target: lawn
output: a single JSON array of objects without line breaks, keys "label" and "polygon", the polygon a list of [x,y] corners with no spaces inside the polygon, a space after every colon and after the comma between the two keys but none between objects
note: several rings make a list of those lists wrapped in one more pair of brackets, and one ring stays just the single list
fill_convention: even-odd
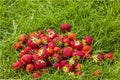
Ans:
[{"label": "lawn", "polygon": [[[0,0],[0,79],[20,79],[27,80],[32,79],[31,74],[27,73],[23,70],[13,71],[11,67],[14,61],[18,59],[18,53],[17,51],[13,49],[13,45],[17,40],[18,35],[24,33],[28,34],[31,32],[36,31],[40,29],[44,31],[47,29],[45,28],[51,27],[56,31],[59,33],[59,25],[65,22],[70,23],[72,26],[72,31],[76,33],[78,39],[82,39],[85,36],[89,35],[93,37],[94,41],[92,45],[93,53],[94,54],[112,52],[114,53],[114,58],[111,62],[105,61],[98,65],[93,63],[92,61],[87,61],[83,63],[84,65],[83,74],[80,76],[74,77],[76,76],[69,76],[65,74],[58,70],[52,70],[51,74],[46,74],[39,79],[43,80],[93,80],[119,80],[120,78],[119,73],[120,75],[120,1],[108,0],[101,0],[96,1],[90,0],[40,0]],[[98,77],[94,77],[92,73],[96,69],[100,69],[103,71],[102,75]]]}]

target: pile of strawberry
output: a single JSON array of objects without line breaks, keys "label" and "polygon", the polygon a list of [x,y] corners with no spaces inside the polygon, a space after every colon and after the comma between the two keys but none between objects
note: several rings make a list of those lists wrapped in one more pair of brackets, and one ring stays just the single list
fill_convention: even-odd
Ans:
[{"label": "pile of strawberry", "polygon": [[[104,55],[101,53],[94,55],[92,55],[92,51],[91,44],[93,42],[93,38],[90,36],[86,36],[81,40],[80,40],[76,38],[76,34],[74,32],[70,32],[70,31],[72,27],[70,24],[66,23],[60,25],[60,31],[63,32],[62,34],[58,34],[53,30],[50,28],[47,29],[45,34],[44,32],[43,34],[42,30],[38,30],[38,32],[31,32],[28,36],[28,38],[26,34],[23,34],[19,35],[17,44],[16,42],[13,47],[18,51],[19,51],[19,59],[13,63],[12,68],[14,70],[21,69],[21,68],[27,72],[29,72],[33,73],[32,77],[35,78],[37,78],[42,75],[46,73],[49,73],[48,67],[52,67],[55,69],[59,69],[63,72],[69,73],[73,73],[77,76],[82,74],[82,65],[81,61],[85,61],[86,60],[91,59],[96,63],[100,63],[102,60],[107,59],[111,59],[113,58],[113,54],[111,53],[110,52]],[[92,74],[95,75],[95,76],[101,74],[101,70],[97,70]],[[66,34],[63,34],[64,32]]]}]

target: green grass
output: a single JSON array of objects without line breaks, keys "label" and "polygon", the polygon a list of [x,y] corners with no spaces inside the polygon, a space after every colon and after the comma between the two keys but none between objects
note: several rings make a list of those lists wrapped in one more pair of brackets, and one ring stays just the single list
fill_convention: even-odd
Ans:
[{"label": "green grass", "polygon": [[[51,27],[56,31],[60,33],[59,28],[60,24],[66,22],[70,23],[73,27],[72,26],[72,31],[76,33],[78,39],[82,39],[84,36],[89,35],[93,36],[94,40],[92,47],[93,49],[93,54],[101,53],[105,53],[109,51],[113,52],[114,54],[114,58],[112,66],[108,61],[103,61],[101,64],[97,65],[94,64],[90,61],[88,61],[84,62],[84,68],[83,75],[78,77],[70,76],[66,75],[68,74],[64,74],[59,71],[51,71],[54,73],[50,74],[46,74],[39,79],[46,80],[97,80],[119,80],[120,78],[119,73],[120,75],[120,5],[120,1],[106,0],[101,0],[96,1],[90,0],[60,0],[0,0],[0,79],[20,79],[27,80],[32,79],[31,74],[26,72],[22,70],[17,71],[13,71],[11,68],[12,63],[16,60],[18,59],[18,52],[16,51],[12,48],[13,44],[17,41],[17,36],[22,33],[24,33],[28,34],[31,32],[41,29],[42,29],[44,32],[46,28]],[[102,69],[103,73],[100,77],[96,77],[92,76],[92,72],[96,69]]]}]

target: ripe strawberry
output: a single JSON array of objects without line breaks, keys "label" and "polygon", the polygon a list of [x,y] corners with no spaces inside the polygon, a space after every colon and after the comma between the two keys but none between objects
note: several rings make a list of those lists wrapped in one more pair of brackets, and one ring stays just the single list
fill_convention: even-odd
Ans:
[{"label": "ripe strawberry", "polygon": [[91,54],[92,49],[91,48],[89,45],[87,45],[83,47],[82,52],[85,54]]},{"label": "ripe strawberry", "polygon": [[54,69],[60,69],[61,68],[61,64],[56,62],[57,63],[54,63],[53,67],[54,65]]},{"label": "ripe strawberry", "polygon": [[88,36],[84,37],[84,38],[86,45],[91,45],[91,44],[93,40],[94,39],[90,36]]},{"label": "ripe strawberry", "polygon": [[81,70],[83,66],[83,65],[78,63],[78,64],[75,65],[75,71],[81,71]]},{"label": "ripe strawberry", "polygon": [[68,64],[68,61],[66,60],[61,60],[60,63],[62,67],[67,64]]},{"label": "ripe strawberry", "polygon": [[25,64],[28,64],[32,62],[32,55],[30,54],[26,54],[21,57],[21,61]]},{"label": "ripe strawberry", "polygon": [[63,66],[62,69],[63,72],[72,72],[73,71],[73,67],[69,64],[67,64]]},{"label": "ripe strawberry", "polygon": [[27,39],[26,34],[22,34],[18,36],[18,41],[22,41],[20,42],[25,43]]},{"label": "ripe strawberry", "polygon": [[37,41],[38,39],[33,37],[33,38],[28,40],[26,44],[26,46],[28,46],[32,48],[33,49],[34,49],[38,48]]},{"label": "ripe strawberry", "polygon": [[40,38],[40,34],[41,36],[43,34],[42,30],[38,30],[37,34],[39,35]]},{"label": "ripe strawberry", "polygon": [[71,57],[72,52],[72,48],[70,47],[65,47],[64,49],[63,47],[62,56],[63,58],[67,58]]},{"label": "ripe strawberry", "polygon": [[58,46],[54,47],[54,52],[59,52],[60,51],[60,47],[56,47]]},{"label": "ripe strawberry", "polygon": [[48,54],[48,56],[50,56],[54,54],[54,50],[50,48],[47,48]]},{"label": "ripe strawberry", "polygon": [[50,38],[46,36],[42,36],[44,37],[41,37],[42,41],[42,43],[46,45],[47,44],[50,42]]},{"label": "ripe strawberry", "polygon": [[53,53],[52,58],[54,62],[58,62],[62,60],[61,56],[58,54],[54,54]]},{"label": "ripe strawberry", "polygon": [[56,47],[55,43],[51,42],[49,42],[48,45],[49,48],[54,49],[55,45]]},{"label": "ripe strawberry", "polygon": [[40,57],[36,54],[32,54],[33,61],[37,61],[39,58]]},{"label": "ripe strawberry", "polygon": [[13,63],[12,68],[14,70],[19,69],[23,67],[23,63],[21,61],[17,61]]},{"label": "ripe strawberry", "polygon": [[83,45],[81,41],[77,40],[78,41],[74,41],[74,48],[76,49],[80,49],[80,51],[83,47]]},{"label": "ripe strawberry", "polygon": [[34,65],[32,64],[27,64],[26,67],[26,72],[30,72],[34,70]]},{"label": "ripe strawberry", "polygon": [[23,52],[26,54],[31,53],[29,52],[33,49],[32,48],[28,46],[24,48]]},{"label": "ripe strawberry", "polygon": [[18,50],[21,49],[22,49],[22,43],[20,42],[18,42],[14,44],[13,47],[13,48]]},{"label": "ripe strawberry", "polygon": [[48,52],[45,47],[44,48],[40,48],[38,51],[37,55],[39,56],[39,59],[46,59],[48,56]]},{"label": "ripe strawberry", "polygon": [[94,76],[98,76],[102,74],[102,71],[98,69],[94,71],[93,74]]},{"label": "ripe strawberry", "polygon": [[67,23],[63,23],[65,24],[61,24],[60,27],[61,32],[64,32],[72,30],[71,29],[71,25]]},{"label": "ripe strawberry", "polygon": [[76,71],[78,72],[75,72],[76,77],[77,76],[82,75],[82,72],[80,71]]},{"label": "ripe strawberry", "polygon": [[22,51],[19,53],[19,56],[20,58],[24,55],[26,54]]},{"label": "ripe strawberry", "polygon": [[47,65],[45,61],[43,60],[38,60],[34,62],[35,69],[39,70],[45,68]]},{"label": "ripe strawberry", "polygon": [[69,38],[65,37],[63,37],[62,41],[64,45],[64,46],[68,46],[70,43],[70,42]]},{"label": "ripe strawberry", "polygon": [[113,53],[109,53],[111,52],[108,53],[104,55],[105,59],[113,59]]},{"label": "ripe strawberry", "polygon": [[38,78],[42,75],[38,72],[34,72],[32,76],[32,77],[36,79],[37,78]]},{"label": "ripe strawberry", "polygon": [[74,50],[72,54],[73,58],[74,56],[80,58],[78,59],[82,59],[84,57],[84,53],[83,55],[82,51],[76,50],[75,51]]},{"label": "ripe strawberry", "polygon": [[36,38],[38,37],[38,34],[34,32],[31,32],[29,35],[29,39]]},{"label": "ripe strawberry", "polygon": [[53,39],[53,38],[57,36],[57,33],[54,31],[52,30],[48,32],[48,37]]},{"label": "ripe strawberry", "polygon": [[69,32],[68,35],[69,39],[74,40],[76,40],[76,34],[72,32]]},{"label": "ripe strawberry", "polygon": [[61,47],[63,45],[62,41],[62,37],[61,39],[58,35],[58,37],[53,38],[53,40],[52,40],[55,44],[57,47]]}]

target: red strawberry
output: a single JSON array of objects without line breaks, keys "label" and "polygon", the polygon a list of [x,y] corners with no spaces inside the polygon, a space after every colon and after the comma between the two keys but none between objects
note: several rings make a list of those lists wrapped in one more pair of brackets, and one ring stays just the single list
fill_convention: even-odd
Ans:
[{"label": "red strawberry", "polygon": [[67,58],[71,57],[72,52],[72,48],[70,47],[65,47],[64,49],[63,47],[62,56],[63,58]]},{"label": "red strawberry", "polygon": [[75,67],[75,71],[81,71],[81,70],[83,66],[83,65],[78,63]]},{"label": "red strawberry", "polygon": [[38,34],[34,32],[31,32],[29,35],[29,39],[36,38],[38,37]]},{"label": "red strawberry", "polygon": [[31,53],[29,52],[33,49],[32,48],[27,46],[27,47],[24,48],[23,52],[26,54]]},{"label": "red strawberry", "polygon": [[99,62],[103,60],[104,59],[104,55],[100,53],[99,53],[97,57],[99,61]]},{"label": "red strawberry", "polygon": [[30,72],[34,70],[34,65],[32,64],[27,64],[26,67],[26,72]]},{"label": "red strawberry", "polygon": [[53,39],[53,38],[57,36],[56,32],[52,30],[48,32],[48,37]]},{"label": "red strawberry", "polygon": [[54,62],[58,62],[62,60],[61,56],[58,54],[53,54],[52,58]]},{"label": "red strawberry", "polygon": [[38,48],[37,41],[38,39],[33,37],[33,38],[28,40],[26,44],[28,46],[34,49]]},{"label": "red strawberry", "polygon": [[58,37],[53,38],[53,40],[52,40],[55,44],[57,47],[61,47],[63,45],[62,41],[62,37],[61,39],[58,35]]},{"label": "red strawberry", "polygon": [[32,62],[32,55],[30,54],[26,54],[21,57],[21,61],[26,64],[28,64]]},{"label": "red strawberry", "polygon": [[94,71],[93,74],[94,76],[98,76],[102,74],[102,71],[98,69]]},{"label": "red strawberry", "polygon": [[63,37],[62,41],[64,45],[64,46],[68,46],[70,43],[70,42],[69,38],[65,37]]},{"label": "red strawberry", "polygon": [[60,47],[54,47],[54,52],[59,52],[60,51]]},{"label": "red strawberry", "polygon": [[73,50],[72,56],[74,57],[75,56],[82,59],[84,57],[84,53],[83,55],[82,51],[76,50],[74,52]]},{"label": "red strawberry", "polygon": [[38,55],[40,59],[46,59],[48,56],[48,52],[45,47],[44,48],[40,48],[38,51],[37,55]]},{"label": "red strawberry", "polygon": [[61,64],[59,63],[54,63],[53,67],[54,65],[54,69],[60,69],[61,68]]},{"label": "red strawberry", "polygon": [[76,34],[72,32],[69,32],[68,35],[69,39],[74,40],[76,40]]},{"label": "red strawberry", "polygon": [[38,32],[37,32],[39,36],[43,34],[42,30],[38,30]]},{"label": "red strawberry", "polygon": [[12,68],[14,70],[19,69],[23,67],[23,63],[21,61],[17,61],[13,63]]},{"label": "red strawberry", "polygon": [[37,78],[38,78],[42,75],[38,72],[34,72],[32,76],[32,77],[36,79]]},{"label": "red strawberry", "polygon": [[83,45],[81,41],[77,40],[78,41],[74,41],[74,48],[77,49],[82,49],[83,47]]},{"label": "red strawberry", "polygon": [[22,49],[22,43],[20,42],[18,42],[14,44],[13,47],[15,49],[19,49],[17,50]]},{"label": "red strawberry", "polygon": [[82,72],[80,71],[76,71],[78,72],[75,72],[76,77],[77,76],[82,75]]},{"label": "red strawberry", "polygon": [[73,71],[73,67],[69,64],[67,64],[63,66],[62,69],[63,72],[72,72]]},{"label": "red strawberry", "polygon": [[68,64],[68,61],[66,60],[61,60],[60,63],[62,67],[67,64]]},{"label": "red strawberry", "polygon": [[26,54],[22,51],[19,53],[19,56],[20,58],[24,55]]},{"label": "red strawberry", "polygon": [[94,39],[90,36],[85,36],[87,37],[84,37],[85,42],[87,45],[91,45],[91,44],[93,40]]},{"label": "red strawberry", "polygon": [[87,45],[83,47],[82,52],[85,54],[91,54],[91,50],[92,50],[90,46],[88,45]]},{"label": "red strawberry", "polygon": [[113,59],[113,53],[108,53],[104,55],[105,59]]},{"label": "red strawberry", "polygon": [[40,58],[39,57],[37,54],[32,54],[33,60],[36,61]]},{"label": "red strawberry", "polygon": [[61,32],[64,32],[72,30],[71,29],[71,25],[67,23],[63,23],[65,24],[61,24],[60,27]]},{"label": "red strawberry", "polygon": [[45,68],[47,65],[45,61],[41,60],[36,60],[38,61],[35,61],[34,65],[37,70],[39,70]]},{"label": "red strawberry", "polygon": [[18,41],[22,41],[20,42],[25,43],[27,39],[26,34],[22,34],[18,36]]},{"label": "red strawberry", "polygon": [[41,37],[43,45],[44,44],[48,44],[50,42],[50,38],[46,36],[42,36],[44,37]]},{"label": "red strawberry", "polygon": [[54,50],[50,48],[47,48],[48,54],[50,56],[54,54]]},{"label": "red strawberry", "polygon": [[84,56],[86,59],[90,59],[91,58],[91,54],[86,54]]},{"label": "red strawberry", "polygon": [[54,49],[55,45],[56,47],[55,43],[51,42],[49,42],[48,45],[49,48]]},{"label": "red strawberry", "polygon": [[53,30],[51,28],[47,28],[46,31],[47,34],[49,32]]}]

